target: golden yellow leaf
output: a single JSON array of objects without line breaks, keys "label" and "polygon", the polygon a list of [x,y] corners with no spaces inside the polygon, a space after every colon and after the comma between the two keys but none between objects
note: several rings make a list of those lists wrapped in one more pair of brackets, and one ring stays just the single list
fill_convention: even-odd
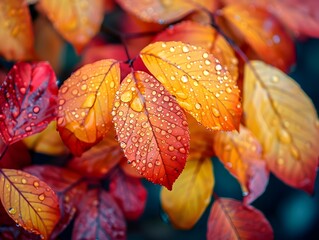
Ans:
[{"label": "golden yellow leaf", "polygon": [[73,154],[80,156],[83,152],[102,140],[109,129],[111,125],[111,114],[114,98],[120,82],[120,69],[118,61],[110,59],[95,62],[84,66],[71,75],[63,84],[59,90],[58,101],[58,115],[57,120],[58,130],[64,143],[68,146]]},{"label": "golden yellow leaf", "polygon": [[198,23],[191,21],[184,21],[168,28],[156,36],[153,42],[160,41],[179,41],[190,44],[203,47],[203,48],[207,49],[209,53],[213,54],[220,62],[230,73],[234,81],[238,78],[238,61],[232,48],[222,35],[219,34],[212,26],[206,25],[202,25]]},{"label": "golden yellow leaf", "polygon": [[48,238],[54,228],[60,217],[59,202],[55,193],[46,183],[41,181],[36,177],[20,170],[6,169],[0,169],[0,198],[5,209],[11,218],[18,224],[27,230],[37,234],[41,234],[44,240]]},{"label": "golden yellow leaf", "polygon": [[21,0],[0,0],[0,20],[1,24],[0,31],[0,38],[2,39],[0,47],[0,55],[4,56],[8,60],[27,60],[34,56],[34,51],[33,47],[34,43],[34,38],[32,30],[32,24],[30,15],[27,3]]},{"label": "golden yellow leaf", "polygon": [[24,142],[28,148],[38,153],[41,153],[49,155],[63,155],[68,153],[69,151],[68,150],[61,139],[60,135],[59,134],[56,129],[56,121],[52,121],[47,127],[44,131],[41,132],[28,137],[23,139]]},{"label": "golden yellow leaf", "polygon": [[199,122],[210,129],[217,130],[229,130],[238,129],[241,115],[241,107],[239,93],[239,89],[227,70],[220,64],[219,60],[203,48],[179,42],[157,42],[147,46],[141,51],[140,55],[145,65],[150,71],[165,87],[176,99],[181,106],[194,117]]},{"label": "golden yellow leaf", "polygon": [[245,68],[244,91],[244,107],[246,123],[247,127],[254,133],[261,143],[264,151],[264,156],[271,171],[278,177],[286,183],[294,187],[302,189],[308,192],[312,192],[318,164],[319,146],[317,142],[319,138],[319,124],[316,111],[311,100],[294,80],[281,71],[260,61],[251,61],[252,68],[247,64]]},{"label": "golden yellow leaf", "polygon": [[168,215],[173,225],[178,228],[183,229],[191,229],[199,219],[210,202],[211,197],[214,185],[213,166],[210,158],[202,158],[200,159],[189,159],[186,164],[185,168],[180,176],[175,183],[172,192],[162,187],[161,194],[161,203],[164,210]]},{"label": "golden yellow leaf", "polygon": [[65,0],[40,0],[39,5],[40,9],[46,14],[60,34],[75,47],[79,53],[83,48],[99,30],[101,24],[103,20],[104,12],[104,0],[79,0],[75,1]]}]

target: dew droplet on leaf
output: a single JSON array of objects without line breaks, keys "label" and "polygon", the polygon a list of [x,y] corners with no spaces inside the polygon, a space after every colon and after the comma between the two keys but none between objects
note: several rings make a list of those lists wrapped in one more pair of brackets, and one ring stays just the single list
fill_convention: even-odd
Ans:
[{"label": "dew droplet on leaf", "polygon": [[16,213],[16,209],[12,207],[11,206],[8,210],[8,212],[12,215],[14,215]]}]

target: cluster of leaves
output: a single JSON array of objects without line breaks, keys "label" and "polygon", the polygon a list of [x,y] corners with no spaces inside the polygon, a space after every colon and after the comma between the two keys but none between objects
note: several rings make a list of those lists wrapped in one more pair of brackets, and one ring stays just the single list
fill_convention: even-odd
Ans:
[{"label": "cluster of leaves", "polygon": [[[74,220],[72,239],[125,239],[126,219],[136,220],[143,212],[147,195],[140,178],[162,185],[161,198],[162,206],[175,228],[192,229],[214,196],[215,200],[209,217],[207,239],[273,239],[272,227],[262,214],[250,204],[265,191],[270,171],[287,184],[312,194],[318,163],[319,148],[315,141],[319,138],[319,124],[316,111],[311,101],[294,80],[284,73],[295,63],[295,52],[292,35],[318,37],[319,27],[314,0],[303,1],[287,0],[258,1],[250,0],[231,1],[203,0],[198,1],[124,0],[111,1],[95,0],[64,1],[58,0],[25,1],[21,0],[2,0],[0,4],[0,18],[3,23],[0,34],[5,41],[0,47],[0,53],[6,60],[34,62],[17,62],[1,81],[0,96],[0,123],[1,145],[0,196],[4,209],[13,220],[1,219],[1,223],[8,226],[0,233],[7,239],[54,239]],[[221,198],[213,193],[214,179],[211,157],[217,156],[227,169],[240,183],[243,193],[243,201]],[[57,33],[74,46],[77,52],[83,56],[82,64],[58,89],[55,71],[59,73],[59,55],[63,41]],[[33,151],[63,157],[63,167],[48,165],[31,165],[26,146]],[[101,32],[102,20],[115,13],[128,21],[116,31],[105,19]],[[29,2],[39,16],[31,20]],[[105,40],[110,34],[121,43],[112,43]],[[55,70],[47,63],[38,60],[50,60]],[[50,40],[41,33],[43,28]],[[23,227],[18,232],[14,225]]]}]

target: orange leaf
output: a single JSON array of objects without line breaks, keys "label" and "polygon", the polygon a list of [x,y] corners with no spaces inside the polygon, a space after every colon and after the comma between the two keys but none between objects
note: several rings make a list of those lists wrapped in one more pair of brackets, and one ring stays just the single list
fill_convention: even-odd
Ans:
[{"label": "orange leaf", "polygon": [[124,9],[145,21],[152,22],[156,22],[162,24],[167,24],[178,20],[184,17],[188,14],[196,10],[199,10],[204,7],[205,9],[211,10],[215,8],[214,0],[198,0],[194,1],[176,0],[172,1],[154,0],[151,1],[147,0],[117,0],[118,4]]},{"label": "orange leaf", "polygon": [[19,0],[2,0],[0,3],[0,21],[2,25],[0,29],[0,39],[5,40],[1,42],[0,51],[0,55],[2,55],[8,60],[28,60],[33,57],[34,51],[33,47],[34,43],[34,38],[32,30],[32,24],[30,15],[27,3],[23,1]]},{"label": "orange leaf", "polygon": [[0,171],[0,197],[3,205],[10,217],[25,229],[34,233],[42,235],[44,239],[47,239],[60,218],[60,211],[57,197],[53,190],[44,182],[41,181],[36,177],[24,172],[18,170],[2,169]]},{"label": "orange leaf", "polygon": [[296,0],[235,0],[222,0],[229,4],[241,2],[242,3],[250,4],[254,4],[262,7],[268,10],[275,15],[279,19],[291,30],[297,35],[304,35],[314,37],[319,37],[319,20],[318,9],[319,5],[317,0],[302,0],[304,1]]},{"label": "orange leaf", "polygon": [[291,38],[277,20],[269,12],[262,8],[243,4],[233,4],[228,6],[222,10],[223,16],[238,29],[248,43],[264,61],[273,65],[285,71],[289,70],[290,66],[295,63],[295,49],[294,44]]},{"label": "orange leaf", "polygon": [[207,129],[203,126],[198,123],[192,116],[188,115],[187,116],[187,120],[189,125],[190,135],[190,147],[189,158],[197,159],[202,158],[209,158],[214,156],[215,154],[213,149],[214,133],[214,132]]},{"label": "orange leaf", "polygon": [[115,135],[113,131],[109,131],[106,137],[99,143],[87,151],[80,157],[74,157],[68,164],[69,167],[75,170],[85,176],[93,178],[101,178],[105,176],[115,165],[125,158],[122,150],[119,144],[115,139]]},{"label": "orange leaf", "polygon": [[214,184],[214,179],[212,166],[212,162],[210,158],[202,158],[200,159],[189,159],[186,164],[185,168],[180,176],[175,183],[172,192],[162,187],[161,196],[161,203],[164,210],[168,215],[173,225],[180,229],[191,229],[199,219],[207,207],[210,201]]},{"label": "orange leaf", "polygon": [[41,132],[23,139],[23,141],[29,149],[36,152],[45,154],[50,155],[65,155],[68,153],[68,149],[66,147],[63,143],[59,134],[56,130],[56,121],[52,121],[47,127],[45,130]]},{"label": "orange leaf", "polygon": [[98,32],[103,19],[104,13],[104,0],[79,0],[75,1],[63,0],[40,0],[39,5],[40,9],[46,14],[60,34],[76,48],[77,52],[81,52],[83,48]]},{"label": "orange leaf", "polygon": [[244,107],[247,127],[251,130],[261,143],[263,147],[264,156],[271,171],[284,182],[294,187],[299,188],[311,193],[313,189],[318,164],[319,148],[317,142],[319,138],[319,124],[316,111],[311,101],[296,82],[284,73],[277,69],[260,61],[250,62],[254,69],[253,71],[248,65],[245,69],[244,92]]},{"label": "orange leaf", "polygon": [[229,130],[238,129],[241,115],[241,106],[239,100],[239,91],[235,80],[232,79],[228,71],[220,64],[219,60],[202,48],[180,42],[156,42],[145,47],[141,52],[141,57],[145,65],[150,71],[165,87],[171,94],[175,96],[178,103],[198,121],[206,127],[216,130]]},{"label": "orange leaf", "polygon": [[137,171],[138,170],[131,165],[133,164],[128,163],[127,159],[126,158],[124,159],[120,162],[120,167],[126,175],[130,176],[131,177],[140,178],[143,176]]},{"label": "orange leaf", "polygon": [[70,149],[73,154],[80,156],[83,152],[102,140],[111,125],[111,112],[115,93],[118,88],[120,79],[120,70],[118,61],[109,59],[98,61],[94,63],[85,65],[74,73],[65,81],[59,91],[59,103],[57,123],[60,134],[63,141]]},{"label": "orange leaf", "polygon": [[185,21],[174,25],[166,29],[156,36],[153,42],[160,41],[181,41],[190,44],[203,47],[217,58],[224,67],[224,68],[228,70],[234,81],[238,78],[238,61],[235,55],[233,50],[228,43],[223,37],[222,35],[218,34],[216,30],[212,27],[208,25],[202,25],[198,23],[190,21]]},{"label": "orange leaf", "polygon": [[239,202],[235,200],[224,198],[220,198],[215,201],[211,210],[210,215],[208,221],[208,225],[207,240],[243,239],[247,239],[270,240],[274,238],[273,233],[272,227],[262,213],[258,210],[251,206],[246,206]]},{"label": "orange leaf", "polygon": [[250,203],[263,193],[268,183],[268,172],[266,168],[266,163],[261,158],[261,145],[249,130],[242,126],[240,128],[240,133],[236,132],[218,132],[215,134],[214,145],[215,153],[226,168],[234,177],[236,177],[241,185],[242,190],[245,197],[246,203]]},{"label": "orange leaf", "polygon": [[189,132],[185,114],[174,99],[155,78],[144,72],[139,71],[130,74],[122,81],[120,89],[115,98],[113,116],[113,120],[120,144],[128,160],[138,171],[142,175],[152,182],[160,184],[171,189],[174,182],[184,168],[189,147]]}]

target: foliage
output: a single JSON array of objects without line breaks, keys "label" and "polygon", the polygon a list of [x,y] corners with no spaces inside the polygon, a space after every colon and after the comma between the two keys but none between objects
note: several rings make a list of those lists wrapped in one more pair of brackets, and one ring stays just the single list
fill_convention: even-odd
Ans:
[{"label": "foliage", "polygon": [[[1,235],[7,239],[56,239],[74,219],[71,239],[126,239],[126,220],[136,220],[143,213],[148,193],[141,182],[141,177],[162,186],[161,197],[162,207],[175,228],[189,229],[194,226],[210,203],[212,195],[214,200],[207,226],[207,239],[273,239],[273,230],[264,215],[250,204],[265,191],[270,172],[289,185],[312,194],[318,165],[319,148],[315,141],[319,138],[319,120],[311,100],[287,73],[295,61],[294,37],[318,37],[318,3],[314,0],[299,1],[209,0],[194,1],[128,0],[81,0],[77,1],[59,0],[2,0],[0,4],[0,18],[3,22],[0,32],[3,43],[0,47],[0,54],[5,60],[16,62],[8,73],[5,67],[1,70],[0,105],[1,165],[0,174],[0,196],[5,217],[1,218]],[[238,180],[244,196],[242,201],[218,197],[214,191],[213,156],[217,156],[226,169]],[[56,74],[62,77],[61,56],[64,41],[70,43],[82,58],[81,63],[65,81],[57,81]],[[60,161],[54,165],[31,165],[29,151],[55,156]],[[109,20],[113,15],[125,20],[114,23]],[[306,14],[298,8],[300,4],[312,14]]]}]

